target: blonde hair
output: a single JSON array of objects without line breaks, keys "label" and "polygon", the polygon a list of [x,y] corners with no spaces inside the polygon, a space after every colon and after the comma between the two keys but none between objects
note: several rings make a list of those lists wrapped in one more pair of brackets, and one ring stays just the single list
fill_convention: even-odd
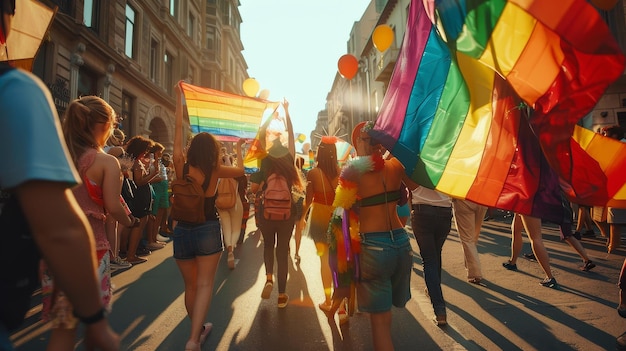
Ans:
[{"label": "blonde hair", "polygon": [[86,96],[74,100],[70,103],[65,113],[63,123],[63,131],[65,140],[74,163],[77,164],[77,160],[87,149],[101,147],[96,139],[94,138],[93,131],[97,124],[109,122],[113,124],[116,117],[114,110],[106,101],[96,96]]},{"label": "blonde hair", "polygon": [[123,131],[118,128],[114,128],[112,135],[107,139],[107,145],[110,146],[122,146],[126,138],[126,136]]}]

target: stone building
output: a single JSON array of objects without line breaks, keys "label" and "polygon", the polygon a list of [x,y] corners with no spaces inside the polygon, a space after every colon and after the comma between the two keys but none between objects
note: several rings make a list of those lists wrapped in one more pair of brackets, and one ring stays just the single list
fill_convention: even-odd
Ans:
[{"label": "stone building", "polygon": [[122,120],[121,127],[127,136],[143,135],[161,143],[168,149],[172,150],[175,104],[174,86],[181,79],[199,85],[242,95],[241,84],[247,77],[247,65],[242,54],[243,46],[240,39],[239,0],[46,0],[46,4],[58,5],[58,11],[35,61],[33,70],[50,88],[61,119],[70,100],[85,95],[97,95],[108,101]]}]

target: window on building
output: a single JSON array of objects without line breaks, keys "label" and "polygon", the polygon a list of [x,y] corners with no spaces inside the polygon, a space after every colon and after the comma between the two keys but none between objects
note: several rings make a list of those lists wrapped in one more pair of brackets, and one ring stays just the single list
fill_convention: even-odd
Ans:
[{"label": "window on building", "polygon": [[159,46],[157,41],[153,39],[151,40],[150,53],[150,60],[149,77],[152,82],[156,82],[157,80],[158,64],[158,58],[160,57],[159,52]]},{"label": "window on building", "polygon": [[195,34],[196,30],[195,29],[196,23],[195,16],[191,13],[189,13],[188,20],[187,33],[190,38],[195,42]]},{"label": "window on building", "polygon": [[85,26],[98,33],[100,24],[99,18],[100,10],[99,12],[100,6],[100,0],[85,0],[83,10],[83,22]]},{"label": "window on building", "polygon": [[71,0],[51,0],[51,2],[58,6],[59,10],[59,12],[67,14],[70,14],[71,8]]},{"label": "window on building", "polygon": [[172,55],[168,52],[166,52],[164,56],[165,75],[164,80],[165,87],[167,92],[171,95],[173,91],[173,86],[174,82],[173,79],[174,59]]},{"label": "window on building", "polygon": [[170,15],[176,19],[178,19],[178,13],[179,1],[177,0],[169,0],[169,9]]},{"label": "window on building", "polygon": [[205,47],[209,50],[215,50],[215,42],[216,38],[215,33],[215,27],[213,26],[207,26],[206,33],[207,47]]},{"label": "window on building", "polygon": [[125,46],[125,55],[131,58],[135,58],[135,32],[136,10],[127,3],[125,12],[126,16],[126,23]]},{"label": "window on building", "polygon": [[206,42],[207,56],[208,60],[212,61],[216,61],[217,46],[216,29],[214,25],[207,25],[206,28]]},{"label": "window on building", "polygon": [[188,70],[189,74],[188,72],[189,83],[192,84],[194,83],[195,79],[195,68],[192,66],[190,66]]},{"label": "window on building", "polygon": [[99,77],[95,72],[84,66],[80,66],[79,70],[77,88],[77,93],[78,97],[84,96],[93,95],[99,96],[98,87],[98,81]]},{"label": "window on building", "polygon": [[134,98],[127,93],[122,91],[122,109],[121,114],[122,115],[118,116],[119,128],[128,136],[133,135],[132,133],[134,132],[131,127],[133,125],[134,119],[133,113],[134,107]]},{"label": "window on building", "polygon": [[43,41],[35,58],[33,62],[32,73],[39,77],[45,81],[46,79],[46,75],[45,77],[47,65],[50,59],[48,52],[49,47],[51,42]]},{"label": "window on building", "polygon": [[216,0],[208,0],[206,6],[206,14],[212,16],[216,16],[217,12],[217,6],[216,8],[217,2]]},{"label": "window on building", "polygon": [[222,19],[223,24],[225,25],[229,25],[230,13],[230,2],[228,1],[222,1],[220,5],[220,11]]}]

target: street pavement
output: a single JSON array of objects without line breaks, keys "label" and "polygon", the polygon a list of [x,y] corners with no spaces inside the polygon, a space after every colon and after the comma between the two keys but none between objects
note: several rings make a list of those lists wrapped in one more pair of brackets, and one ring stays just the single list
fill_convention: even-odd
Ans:
[{"label": "street pavement", "polygon": [[[626,321],[620,318],[616,311],[618,296],[617,282],[626,251],[621,249],[607,257],[604,238],[583,239],[583,244],[597,267],[589,272],[580,271],[581,259],[566,242],[560,241],[556,225],[544,224],[544,241],[550,255],[553,272],[559,284],[557,290],[539,285],[543,274],[537,263],[522,257],[517,262],[518,272],[509,271],[501,267],[510,254],[510,218],[500,217],[484,223],[478,245],[484,277],[480,286],[466,282],[461,244],[454,228],[444,245],[442,278],[444,295],[448,308],[448,326],[440,329],[432,322],[433,310],[424,290],[423,270],[416,241],[412,240],[415,256],[412,280],[412,297],[405,309],[392,309],[392,328],[395,350],[615,350],[615,337],[626,331]],[[277,308],[277,285],[268,301],[260,298],[265,278],[262,240],[256,232],[253,219],[248,222],[248,232],[243,245],[236,249],[237,267],[230,271],[224,254],[216,275],[213,299],[207,320],[214,323],[213,330],[202,350],[373,350],[368,315],[357,311],[346,325],[338,326],[338,320],[329,321],[316,305],[323,300],[318,258],[312,240],[303,237],[301,250],[302,262],[298,266],[291,259],[287,292],[290,296],[289,305],[283,309]],[[183,282],[172,256],[172,243],[150,255],[147,263],[116,273],[113,279],[115,286],[113,310],[109,317],[111,325],[122,337],[122,350],[182,350],[188,337],[190,324],[184,308]],[[49,337],[48,327],[40,322],[40,296],[35,294],[32,309],[23,328],[11,336],[20,351],[43,350]],[[527,238],[524,234],[524,252],[531,252]],[[84,349],[81,340],[77,338],[77,350]],[[294,240],[290,243],[293,257]]]}]

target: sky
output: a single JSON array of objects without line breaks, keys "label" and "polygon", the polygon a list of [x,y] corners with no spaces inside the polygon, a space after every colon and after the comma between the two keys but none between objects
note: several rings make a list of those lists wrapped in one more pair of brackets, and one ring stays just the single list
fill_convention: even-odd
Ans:
[{"label": "sky", "polygon": [[318,112],[325,108],[326,98],[331,89],[337,70],[337,63],[340,57],[347,53],[347,45],[354,22],[359,21],[371,0],[240,0],[241,5],[239,9],[242,19],[241,30],[241,39],[244,47],[243,54],[248,66],[248,75],[259,83],[260,90],[267,89],[270,93],[268,100],[281,101],[286,98],[289,103],[289,110],[295,133],[304,133],[307,138],[305,143],[309,141],[310,132],[315,129]]}]

